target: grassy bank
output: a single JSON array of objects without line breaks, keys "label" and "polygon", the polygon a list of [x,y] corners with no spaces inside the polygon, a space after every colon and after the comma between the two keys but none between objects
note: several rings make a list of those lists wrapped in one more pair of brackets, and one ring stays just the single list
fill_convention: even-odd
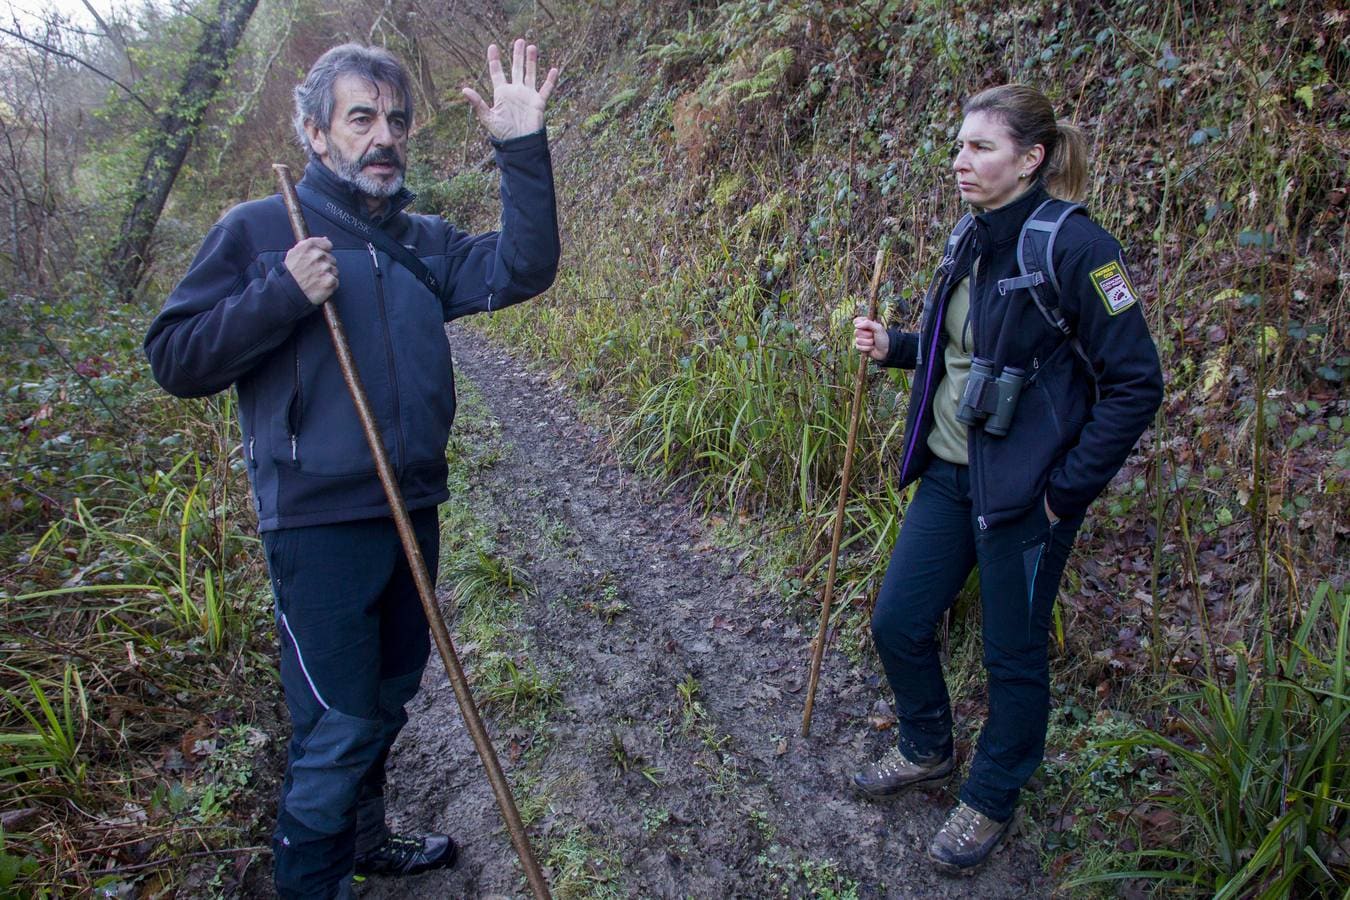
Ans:
[{"label": "grassy bank", "polygon": [[112,309],[82,330],[63,326],[63,316],[77,314],[89,298],[44,301],[12,294],[3,326],[6,419],[0,446],[0,505],[4,535],[0,540],[0,647],[0,893],[17,896],[56,895],[139,886],[204,891],[242,882],[266,839],[256,794],[271,784],[278,750],[269,592],[260,564],[246,482],[232,449],[238,438],[229,401],[176,402],[149,383],[138,351],[142,318],[135,309]]},{"label": "grassy bank", "polygon": [[[587,28],[611,28],[619,49],[586,51],[551,123],[566,236],[565,264],[551,301],[497,314],[484,326],[497,339],[541,356],[607,412],[631,459],[665,477],[711,514],[760,523],[789,559],[783,586],[807,620],[818,593],[844,444],[847,392],[857,360],[847,349],[847,321],[860,306],[873,252],[888,249],[883,314],[912,326],[916,302],[959,206],[948,168],[962,97],[1003,80],[1035,83],[1088,132],[1092,153],[1089,210],[1123,242],[1168,374],[1165,407],[1090,518],[1065,582],[1055,632],[1057,702],[1049,758],[1034,805],[1048,865],[1077,890],[1107,890],[1119,878],[1229,894],[1334,893],[1350,835],[1344,694],[1337,672],[1344,644],[1346,435],[1345,127],[1350,121],[1345,17],[1313,6],[1065,5],[765,3],[634,14],[576,10]],[[903,373],[875,375],[848,516],[836,625],[844,642],[865,650],[867,612],[907,499],[892,488],[907,386]],[[964,601],[949,635],[957,658],[976,658],[977,606]],[[475,216],[456,193],[472,186],[461,175],[428,185],[452,215]],[[977,724],[983,689],[968,677],[961,698]]]}]

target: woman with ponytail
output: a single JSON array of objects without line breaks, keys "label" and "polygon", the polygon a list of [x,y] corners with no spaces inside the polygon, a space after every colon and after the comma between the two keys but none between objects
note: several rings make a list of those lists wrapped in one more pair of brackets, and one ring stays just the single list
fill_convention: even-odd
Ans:
[{"label": "woman with ponytail", "polygon": [[[909,787],[946,781],[955,769],[952,714],[938,654],[937,625],[974,568],[978,566],[989,711],[956,807],[929,845],[929,857],[942,871],[965,872],[984,861],[1009,831],[1020,791],[1042,760],[1049,707],[1048,641],[1053,603],[1071,546],[1089,505],[1119,469],[1161,403],[1162,380],[1158,358],[1117,240],[1065,201],[1079,201],[1087,183],[1084,137],[1076,126],[1057,122],[1051,103],[1034,87],[1006,85],[980,92],[966,102],[953,165],[956,187],[973,214],[960,222],[925,299],[919,332],[905,332],[862,317],[854,320],[856,348],[881,365],[915,369],[899,480],[902,487],[918,479],[874,611],[871,628],[899,715],[898,746],[853,775],[855,787],[869,798],[890,798]],[[1052,242],[1023,245],[1023,226],[1059,219]],[[1019,247],[1042,247],[1048,259],[1018,261]]]}]

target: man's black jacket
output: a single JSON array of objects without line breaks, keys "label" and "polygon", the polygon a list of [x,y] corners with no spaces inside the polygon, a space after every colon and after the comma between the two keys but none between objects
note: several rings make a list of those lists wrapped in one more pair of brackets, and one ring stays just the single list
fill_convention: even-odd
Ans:
[{"label": "man's black jacket", "polygon": [[[254,491],[260,531],[388,515],[389,509],[323,321],[283,263],[295,239],[279,195],[234,207],[210,230],[191,267],[149,329],[144,345],[157,382],[179,397],[205,396],[236,385],[244,454]],[[413,196],[402,191],[379,220],[370,219],[358,197],[318,161],[309,163],[301,183],[367,226],[380,228],[417,255],[444,287],[439,297],[385,252],[324,218],[306,211],[311,234],[329,237],[339,269],[339,288],[333,296],[382,437],[410,510],[435,505],[447,498],[445,446],[456,408],[451,357],[443,323],[459,316],[502,308],[543,292],[555,278],[560,253],[552,170],[543,132],[495,144],[501,179],[502,219],[500,232],[468,236],[438,217],[402,212]]]},{"label": "man's black jacket", "polygon": [[[1129,285],[1118,242],[1083,214],[1072,215],[1063,223],[1052,254],[1061,286],[1059,305],[1092,364],[1100,397],[1095,400],[1091,375],[1066,341],[1033,306],[1026,288],[999,294],[997,281],[1017,276],[1016,247],[1023,222],[1049,195],[1039,186],[1003,208],[975,215],[974,233],[926,299],[919,334],[890,328],[890,352],[881,365],[916,369],[909,406],[900,477],[902,487],[920,476],[933,456],[926,441],[932,426],[936,387],[944,375],[942,322],[953,287],[970,274],[977,254],[981,261],[970,285],[973,355],[992,359],[1000,333],[1009,318],[1004,362],[1027,370],[1027,378],[1007,436],[989,436],[982,427],[969,428],[968,443],[974,510],[984,528],[1028,514],[1045,498],[1056,515],[1069,518],[1082,513],[1109,483],[1154,415],[1162,399],[1162,378],[1158,357],[1133,286]],[[1102,292],[1103,279],[1119,271],[1125,293]]]}]

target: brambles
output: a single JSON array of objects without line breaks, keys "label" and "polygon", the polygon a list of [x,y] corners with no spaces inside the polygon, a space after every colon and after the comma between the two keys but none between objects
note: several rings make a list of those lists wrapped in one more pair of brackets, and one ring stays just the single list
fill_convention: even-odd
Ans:
[{"label": "brambles", "polygon": [[[85,331],[54,332],[46,318],[53,309],[74,310],[86,299],[74,295],[54,300],[23,325],[5,328],[5,352],[17,351],[5,388],[21,427],[2,430],[0,453],[6,467],[0,491],[5,510],[0,625],[0,791],[7,809],[32,810],[7,824],[0,852],[0,890],[68,892],[129,884],[128,879],[90,873],[130,865],[147,876],[160,869],[169,883],[196,880],[199,874],[175,855],[198,852],[204,867],[215,869],[210,853],[262,840],[241,830],[252,827],[252,761],[267,738],[251,721],[243,684],[265,685],[270,637],[270,598],[257,556],[250,515],[230,401],[184,403],[150,391],[138,375],[140,322],[116,309]],[[65,858],[63,848],[79,848],[78,859]]]}]

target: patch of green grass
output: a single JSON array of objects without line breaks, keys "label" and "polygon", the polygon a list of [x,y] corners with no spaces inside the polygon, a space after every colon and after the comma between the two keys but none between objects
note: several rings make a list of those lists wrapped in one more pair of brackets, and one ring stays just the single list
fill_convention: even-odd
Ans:
[{"label": "patch of green grass", "polygon": [[467,618],[483,620],[503,618],[513,607],[511,599],[514,595],[528,593],[530,586],[527,574],[508,559],[482,550],[475,550],[452,560],[444,576],[443,582],[452,592],[457,604]]},{"label": "patch of green grass", "polygon": [[88,765],[80,748],[88,728],[89,705],[83,682],[76,667],[69,663],[65,666],[59,697],[54,700],[36,677],[27,674],[27,696],[0,690],[5,706],[6,719],[17,712],[26,729],[0,733],[0,748],[7,750],[7,765],[0,769],[0,779],[25,781],[53,774],[78,797],[83,796],[83,788],[88,775]]},{"label": "patch of green grass", "polygon": [[236,725],[222,728],[213,739],[214,747],[204,766],[205,784],[197,800],[197,819],[208,822],[218,818],[245,794],[253,777],[253,764],[259,750],[270,739],[258,729],[247,725]]},{"label": "patch of green grass", "polygon": [[641,803],[643,831],[649,835],[653,834],[670,821],[671,811],[663,806],[650,806]]},{"label": "patch of green grass", "polygon": [[701,685],[691,672],[684,679],[676,684],[676,692],[678,697],[681,719],[680,728],[687,734],[693,733],[695,729],[703,723],[706,716],[706,712],[702,703],[699,699],[702,689]]},{"label": "patch of green grass", "polygon": [[595,616],[608,625],[631,608],[622,598],[620,587],[612,575],[607,574],[598,581],[595,589],[597,595],[582,601],[580,605],[581,609]]},{"label": "patch of green grass", "polygon": [[659,767],[652,765],[640,751],[633,749],[618,730],[610,733],[610,760],[618,771],[622,773],[636,771],[655,786],[660,786],[663,772]]},{"label": "patch of green grass", "polygon": [[716,735],[710,728],[703,731],[703,741],[709,752],[699,755],[693,766],[707,774],[714,797],[725,798],[735,796],[743,781],[742,773],[737,767],[731,754],[722,752],[722,748],[730,741],[730,735]]},{"label": "patch of green grass", "polygon": [[1074,856],[1080,857],[1075,870],[1078,875],[1120,870],[1129,859],[1118,843],[1101,839],[1110,822],[1126,819],[1160,784],[1159,757],[1143,747],[1125,748],[1113,742],[1138,736],[1141,727],[1122,714],[1101,713],[1083,722],[1056,710],[1046,737],[1047,753],[1039,774],[1044,784],[1037,790],[1026,792],[1027,807],[1026,818],[1040,834],[1040,846],[1052,868]]},{"label": "patch of green grass", "polygon": [[[528,573],[511,559],[512,547],[497,544],[505,513],[484,503],[477,484],[486,469],[498,462],[506,450],[499,423],[472,382],[462,378],[458,384],[460,404],[448,456],[450,463],[450,501],[441,507],[442,527],[441,585],[454,596],[457,641],[475,698],[484,712],[494,714],[508,722],[513,736],[513,753],[521,754],[510,774],[519,811],[526,825],[539,821],[549,810],[556,779],[545,782],[543,774],[554,728],[549,718],[562,708],[562,676],[542,673],[531,655],[532,644],[528,629],[521,627],[521,608],[533,590]],[[551,523],[548,531],[559,540],[565,539],[563,523]]]},{"label": "patch of green grass", "polygon": [[775,843],[756,857],[756,862],[778,886],[780,897],[805,896],[822,900],[857,900],[859,885],[857,881],[843,874],[838,863],[831,859],[794,858],[795,852]]},{"label": "patch of green grass", "polygon": [[546,543],[555,552],[561,550],[565,545],[574,540],[576,536],[574,530],[564,522],[551,516],[545,512],[540,512],[536,517],[534,532],[538,539]]},{"label": "patch of green grass", "polygon": [[615,900],[627,896],[622,879],[622,862],[616,853],[598,844],[596,835],[583,826],[577,825],[548,841],[542,855],[544,865],[547,869],[552,895],[560,900],[580,900],[585,897],[594,900]]},{"label": "patch of green grass", "polygon": [[527,828],[538,821],[548,812],[551,802],[550,792],[545,788],[538,774],[515,768],[508,776],[512,791],[522,823]]},{"label": "patch of green grass", "polygon": [[498,706],[513,719],[527,718],[537,712],[543,712],[560,706],[562,695],[560,679],[544,677],[529,658],[514,659],[505,653],[492,653],[480,657],[473,676],[475,692],[484,707]]},{"label": "patch of green grass", "polygon": [[1069,879],[1068,886],[1101,884],[1127,879],[1149,879],[1224,898],[1246,897],[1333,896],[1344,887],[1350,868],[1343,849],[1350,836],[1350,757],[1345,753],[1350,714],[1347,665],[1350,660],[1350,595],[1323,581],[1314,591],[1305,615],[1284,641],[1278,643],[1268,625],[1256,659],[1239,654],[1232,683],[1203,676],[1194,690],[1170,699],[1176,714],[1169,734],[1147,729],[1100,742],[1098,761],[1085,777],[1115,760],[1162,752],[1169,763],[1171,777],[1146,799],[1148,806],[1135,819],[1140,844],[1130,855],[1134,864],[1106,874],[1092,873]]},{"label": "patch of green grass", "polygon": [[757,808],[751,808],[747,814],[750,821],[762,839],[767,842],[772,842],[776,835],[777,829],[767,813]]}]

